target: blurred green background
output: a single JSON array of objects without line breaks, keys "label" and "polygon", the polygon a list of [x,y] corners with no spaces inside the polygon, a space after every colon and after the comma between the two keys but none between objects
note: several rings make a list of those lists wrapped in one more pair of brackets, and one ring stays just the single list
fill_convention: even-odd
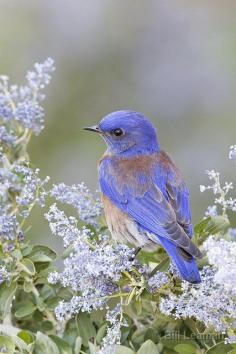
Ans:
[{"label": "blurred green background", "polygon": [[[82,131],[82,126],[95,124],[106,114],[117,109],[128,108],[142,112],[153,121],[158,130],[162,147],[170,153],[181,169],[190,189],[193,218],[195,222],[203,215],[211,196],[199,193],[199,185],[206,182],[205,170],[215,168],[221,171],[227,180],[234,180],[236,168],[227,158],[229,145],[236,143],[236,23],[235,19],[236,1],[202,1],[152,0],[146,1],[122,0],[42,0],[38,1],[22,0],[0,0],[0,72],[9,75],[14,83],[23,83],[25,72],[33,66],[34,62],[41,61],[50,56],[56,61],[56,69],[52,82],[47,90],[45,129],[40,136],[31,140],[30,151],[32,160],[41,170],[43,175],[50,175],[52,182],[63,182],[70,184],[84,181],[92,190],[97,188],[97,161],[104,150],[104,143],[96,136]],[[37,233],[38,238],[50,239],[49,230],[40,217]],[[35,218],[39,217],[36,211]]]}]

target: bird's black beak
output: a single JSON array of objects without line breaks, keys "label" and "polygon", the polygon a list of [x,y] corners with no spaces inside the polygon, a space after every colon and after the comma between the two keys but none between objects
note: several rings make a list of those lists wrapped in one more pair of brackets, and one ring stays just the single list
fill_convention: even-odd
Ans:
[{"label": "bird's black beak", "polygon": [[86,130],[98,133],[102,133],[102,132],[99,128],[99,127],[95,125],[90,127],[85,127],[82,129]]}]

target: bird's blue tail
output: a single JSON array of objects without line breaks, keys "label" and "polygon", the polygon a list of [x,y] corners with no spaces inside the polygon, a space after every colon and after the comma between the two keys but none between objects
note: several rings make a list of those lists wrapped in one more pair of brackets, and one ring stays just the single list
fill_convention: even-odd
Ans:
[{"label": "bird's blue tail", "polygon": [[175,244],[168,240],[162,237],[158,237],[161,244],[170,257],[173,262],[177,268],[182,277],[187,281],[191,283],[197,283],[201,282],[199,271],[197,266],[196,261],[193,257],[189,259],[183,255]]}]

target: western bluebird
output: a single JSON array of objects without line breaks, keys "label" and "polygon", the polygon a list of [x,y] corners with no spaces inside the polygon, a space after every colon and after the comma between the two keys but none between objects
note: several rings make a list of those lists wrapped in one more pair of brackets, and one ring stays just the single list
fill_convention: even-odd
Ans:
[{"label": "western bluebird", "polygon": [[184,279],[195,284],[201,281],[195,258],[201,257],[201,253],[191,240],[193,234],[189,201],[189,192],[179,170],[166,152],[161,151],[156,131],[152,123],[139,113],[127,110],[121,110],[105,116],[97,126],[84,128],[99,133],[107,145],[107,150],[100,161],[99,166],[99,180],[107,225],[114,239],[118,242],[127,242],[141,248],[151,248],[160,244],[168,254]]}]

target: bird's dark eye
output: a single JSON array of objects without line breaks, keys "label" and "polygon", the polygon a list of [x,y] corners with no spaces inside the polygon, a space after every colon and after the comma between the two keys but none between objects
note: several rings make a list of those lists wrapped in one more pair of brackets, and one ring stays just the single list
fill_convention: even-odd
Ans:
[{"label": "bird's dark eye", "polygon": [[118,128],[116,129],[114,129],[112,133],[114,133],[112,134],[118,137],[123,135],[124,133],[122,129]]}]

